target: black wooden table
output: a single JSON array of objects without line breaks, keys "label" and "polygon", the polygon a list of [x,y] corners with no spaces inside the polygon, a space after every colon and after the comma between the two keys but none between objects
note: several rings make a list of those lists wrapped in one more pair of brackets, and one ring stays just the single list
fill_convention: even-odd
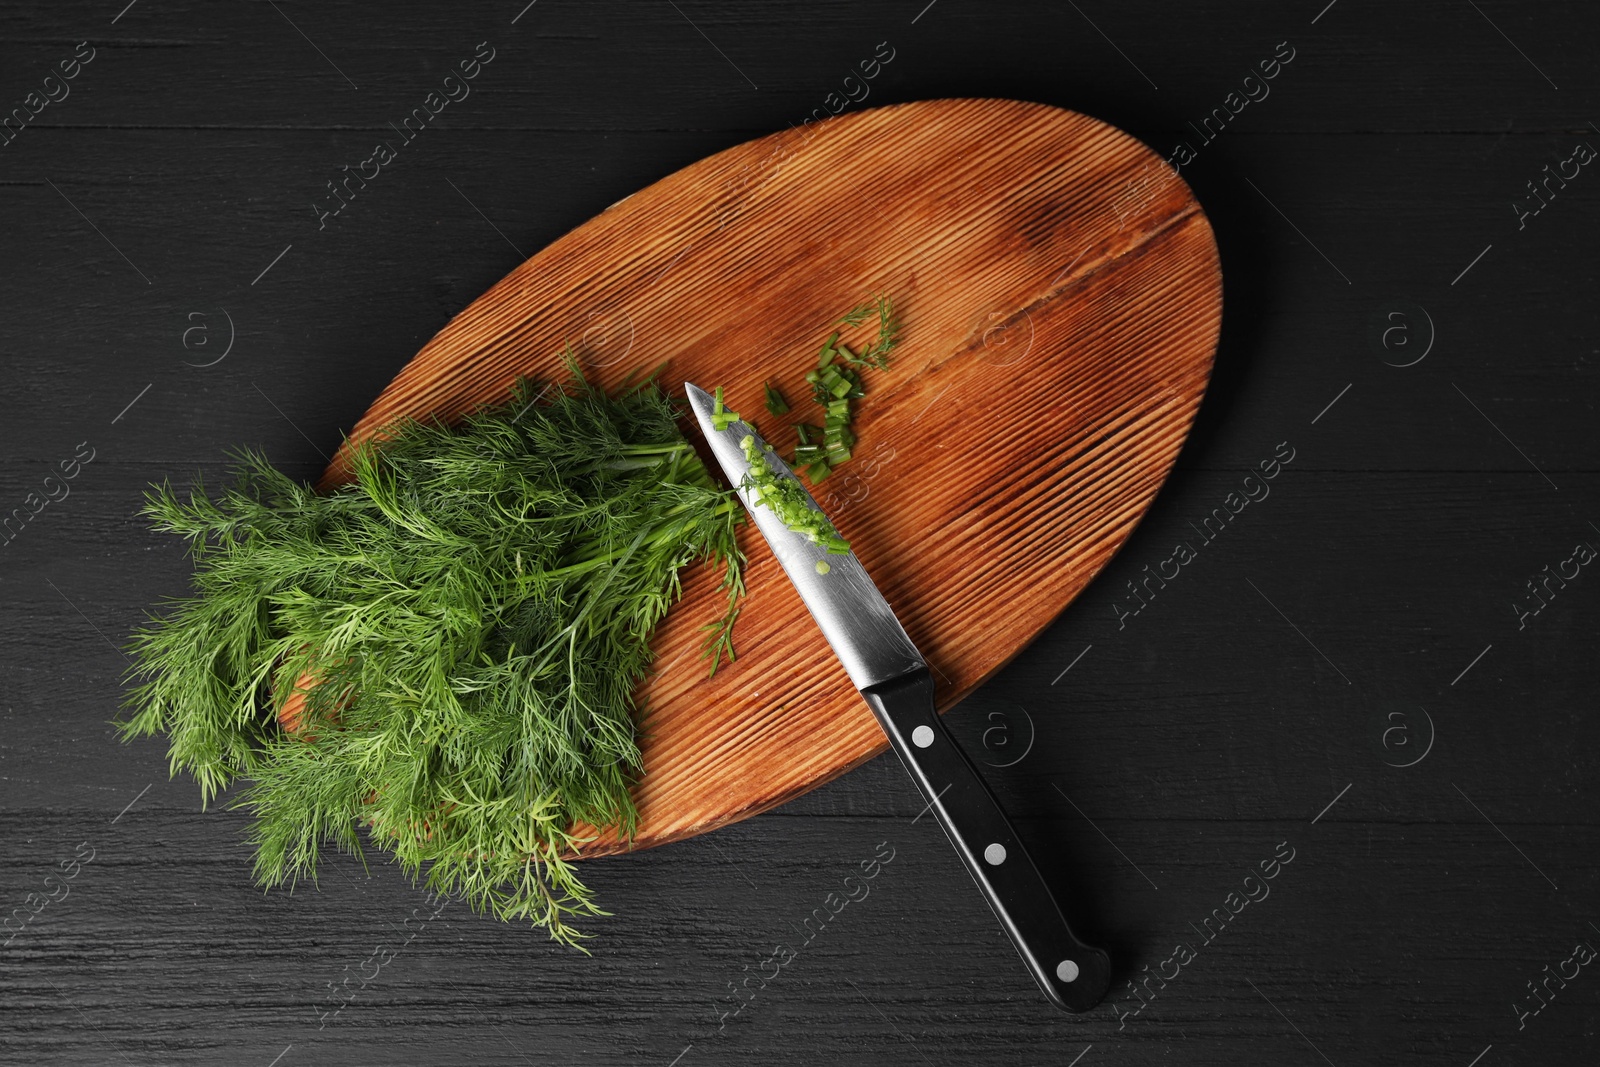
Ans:
[{"label": "black wooden table", "polygon": [[[0,1062],[22,1064],[681,1064],[731,1063],[1496,1065],[1593,1063],[1600,988],[1596,785],[1600,514],[1595,425],[1600,118],[1593,5],[1501,0],[1062,4],[962,0],[329,5],[113,1],[5,6],[0,22],[0,520],[0,904],[13,916],[0,957]],[[1078,927],[1113,951],[1119,974],[1107,1004],[1080,1018],[1047,1008],[899,767],[885,757],[779,810],[706,837],[587,868],[609,909],[588,958],[450,903],[437,910],[394,868],[332,857],[317,888],[253,889],[245,818],[168,776],[164,744],[115,739],[126,635],[156,601],[185,591],[187,557],[134,516],[147,482],[222,472],[227,448],[258,446],[287,471],[310,479],[372,397],[433,332],[522,258],[626,194],[708,153],[828,110],[949,95],[1002,95],[1072,107],[1121,126],[1184,164],[1222,245],[1228,305],[1216,380],[1176,472],[1127,548],[1054,628],[950,718],[1072,905]],[[327,190],[461,61],[488,54],[477,79],[348,203]],[[871,889],[765,986],[744,981],[858,863],[892,849]],[[1272,457],[1282,473],[1213,537],[1202,521]],[[884,46],[894,57],[868,86],[845,79]]]}]

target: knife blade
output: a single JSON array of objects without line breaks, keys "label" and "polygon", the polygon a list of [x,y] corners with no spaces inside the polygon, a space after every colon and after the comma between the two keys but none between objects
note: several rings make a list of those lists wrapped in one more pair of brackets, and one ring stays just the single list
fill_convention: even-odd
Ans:
[{"label": "knife blade", "polygon": [[[1111,978],[1108,954],[1081,941],[1070,929],[1056,898],[972,762],[945,728],[935,706],[933,673],[854,553],[835,554],[790,528],[776,512],[754,496],[742,440],[749,434],[777,477],[800,483],[752,425],[736,419],[719,431],[713,420],[715,398],[692,383],[684,383],[691,407],[712,453],[859,692],[933,812],[1042,991],[1055,1005],[1073,1013],[1090,1010],[1105,996]],[[808,505],[821,514],[824,510],[806,493]]]}]

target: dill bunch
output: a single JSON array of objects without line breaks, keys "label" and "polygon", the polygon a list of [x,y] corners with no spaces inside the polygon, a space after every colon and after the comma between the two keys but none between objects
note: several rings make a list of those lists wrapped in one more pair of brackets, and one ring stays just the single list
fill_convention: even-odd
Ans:
[{"label": "dill bunch", "polygon": [[[633,690],[650,668],[652,630],[681,593],[679,571],[699,559],[723,564],[730,609],[706,644],[713,657],[733,653],[729,632],[744,582],[734,527],[743,514],[734,495],[718,487],[676,427],[674,405],[653,382],[609,396],[587,384],[573,364],[571,386],[538,403],[529,383],[519,381],[507,406],[478,411],[453,428],[409,421],[353,451],[354,484],[323,496],[275,471],[260,454],[242,453],[232,486],[213,498],[198,483],[184,501],[166,484],[150,489],[144,511],[156,528],[188,538],[198,593],[134,634],[124,739],[166,733],[172,770],[192,773],[206,803],[237,778],[251,780],[234,804],[254,813],[255,877],[267,887],[314,877],[324,844],[364,857],[361,832],[437,893],[462,894],[477,910],[534,922],[568,945],[583,937],[568,920],[603,913],[567,857],[582,848],[574,822],[631,833],[638,817],[628,789],[641,771]],[[286,730],[279,714],[290,699],[303,704]]]}]

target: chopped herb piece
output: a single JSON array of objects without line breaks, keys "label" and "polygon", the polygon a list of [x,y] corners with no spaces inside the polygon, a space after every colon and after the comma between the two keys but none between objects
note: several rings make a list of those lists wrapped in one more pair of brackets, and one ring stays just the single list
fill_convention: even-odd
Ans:
[{"label": "chopped herb piece", "polygon": [[714,406],[711,419],[714,428],[719,431],[726,430],[732,422],[740,420],[738,413],[729,411],[725,406],[722,387],[718,386],[715,391],[714,398]]},{"label": "chopped herb piece", "polygon": [[[853,327],[860,326],[873,311],[875,306],[873,303],[864,303],[853,308],[838,320],[841,324]],[[833,336],[837,338],[837,333]]]},{"label": "chopped herb piece", "polygon": [[818,368],[826,366],[832,361],[835,353],[834,347],[839,337],[838,331],[834,331],[824,343],[819,355]]},{"label": "chopped herb piece", "polygon": [[787,528],[826,548],[830,552],[849,552],[849,546],[826,516],[816,508],[805,491],[793,477],[787,477],[773,468],[766,458],[766,450],[759,448],[753,435],[745,435],[739,442],[749,468],[742,485],[749,491],[752,504],[765,505],[775,513]]},{"label": "chopped herb piece", "polygon": [[793,466],[797,469],[805,468],[822,458],[823,445],[816,442],[824,440],[824,431],[808,424],[801,423],[794,426],[798,442],[793,456]]},{"label": "chopped herb piece", "polygon": [[[754,433],[747,433],[739,441],[748,469],[740,487],[748,491],[752,506],[765,505],[775,512],[788,529],[799,533],[833,553],[850,552],[850,546],[820,509],[816,507],[797,479],[779,472],[768,459],[769,452],[775,461],[777,454],[769,443],[759,447]],[[713,411],[713,420],[720,413],[725,421],[719,430],[742,420],[739,414],[725,408],[718,412],[722,390],[718,387],[714,396],[719,399]],[[812,476],[813,483],[826,476],[827,460],[819,458],[807,468],[808,473],[822,468],[821,476]]]},{"label": "chopped herb piece", "polygon": [[766,409],[775,416],[786,414],[790,411],[790,407],[786,399],[777,388],[769,382],[764,384]]},{"label": "chopped herb piece", "polygon": [[[825,410],[822,430],[802,424],[796,427],[798,442],[791,465],[814,485],[825,479],[836,465],[849,461],[856,438],[849,430],[852,401],[865,396],[865,386],[859,368],[886,369],[891,351],[899,341],[900,323],[889,297],[882,296],[853,308],[838,320],[841,326],[859,327],[875,314],[877,318],[877,331],[872,341],[859,351],[840,340],[840,332],[834,329],[822,345],[815,368],[807,371],[802,378],[811,388],[813,401]],[[777,394],[780,407],[773,404],[776,387],[767,384],[768,408],[775,415],[789,412],[788,400]],[[717,428],[725,428],[726,422],[716,422]]]},{"label": "chopped herb piece", "polygon": [[841,324],[853,327],[861,325],[875,309],[878,319],[877,334],[872,344],[859,354],[850,353],[848,349],[838,345],[838,351],[849,363],[883,369],[889,365],[889,354],[898,342],[901,325],[889,297],[881,295],[874,303],[857,306],[839,320]]}]

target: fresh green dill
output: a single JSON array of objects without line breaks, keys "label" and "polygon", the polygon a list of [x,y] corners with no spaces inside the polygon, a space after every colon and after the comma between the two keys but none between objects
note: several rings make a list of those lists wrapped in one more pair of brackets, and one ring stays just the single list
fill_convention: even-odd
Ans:
[{"label": "fresh green dill", "polygon": [[[723,389],[719,386],[714,391],[711,421],[715,430],[725,431],[738,422],[746,430],[739,443],[747,468],[739,486],[747,492],[751,507],[767,506],[792,531],[825,548],[829,553],[844,554],[850,551],[850,545],[828,518],[814,503],[795,477],[780,469],[782,465],[771,445],[759,440],[754,430],[738,412],[727,408],[723,401]],[[707,641],[707,648],[713,647],[719,638],[714,634]],[[803,443],[806,438],[806,426],[797,427]]]},{"label": "fresh green dill", "polygon": [[738,413],[730,411],[725,405],[723,386],[718,385],[715,390],[713,410],[710,417],[714,429],[718,431],[725,431],[732,422],[739,419]]},{"label": "fresh green dill", "polygon": [[871,344],[858,354],[843,345],[836,345],[837,333],[823,348],[835,347],[839,356],[851,364],[885,370],[889,363],[889,354],[898,342],[901,329],[901,323],[889,296],[879,296],[875,301],[859,305],[840,318],[839,324],[857,328],[876,312],[878,321],[876,334]]},{"label": "fresh green dill", "polygon": [[[193,773],[207,802],[237,779],[253,780],[234,803],[254,814],[255,873],[265,886],[314,879],[324,844],[364,857],[362,835],[437,893],[462,893],[478,910],[535,923],[565,944],[582,937],[569,920],[603,913],[570,860],[584,845],[575,823],[632,834],[638,816],[628,789],[641,771],[634,689],[651,668],[651,632],[681,592],[679,571],[699,559],[722,563],[729,609],[706,648],[714,662],[732,655],[731,628],[743,586],[736,499],[715,484],[675,424],[675,407],[653,382],[611,396],[586,384],[573,366],[573,384],[538,403],[529,383],[519,382],[508,405],[471,414],[454,428],[408,421],[352,451],[356,483],[323,496],[275,471],[260,455],[242,454],[233,485],[213,498],[199,485],[183,499],[168,485],[151,488],[145,512],[157,528],[187,537],[196,564],[195,593],[134,634],[124,738],[166,733],[172,769]],[[291,729],[279,720],[286,700],[304,700]]]},{"label": "fresh green dill", "polygon": [[790,411],[790,406],[781,392],[768,381],[764,384],[765,400],[765,405],[769,413],[775,416],[780,416],[786,414]]},{"label": "fresh green dill", "polygon": [[[753,434],[745,434],[739,443],[748,467],[742,485],[749,493],[752,506],[768,506],[787,527],[833,554],[847,554],[851,547],[824,513],[813,504],[809,496],[796,479],[774,468],[767,458],[771,446],[764,447]],[[733,413],[733,420],[739,421],[738,413]]]},{"label": "fresh green dill", "polygon": [[851,402],[865,395],[865,387],[858,368],[887,369],[890,353],[899,342],[900,322],[889,296],[879,296],[875,301],[856,306],[838,320],[840,326],[859,327],[875,312],[878,319],[876,335],[859,353],[840,340],[839,331],[832,332],[820,349],[816,367],[803,376],[812,387],[812,399],[825,410],[821,430],[803,423],[796,427],[798,445],[794,454],[794,464],[814,485],[822,483],[836,467],[851,460],[856,439],[850,427],[852,419]]},{"label": "fresh green dill", "polygon": [[797,443],[795,448],[793,465],[796,470],[804,470],[814,483],[820,482],[826,475],[827,463],[824,455],[823,430],[813,425],[800,422],[793,427],[796,433]]}]

